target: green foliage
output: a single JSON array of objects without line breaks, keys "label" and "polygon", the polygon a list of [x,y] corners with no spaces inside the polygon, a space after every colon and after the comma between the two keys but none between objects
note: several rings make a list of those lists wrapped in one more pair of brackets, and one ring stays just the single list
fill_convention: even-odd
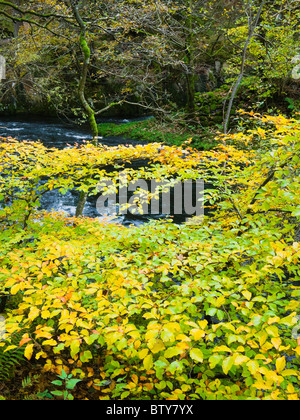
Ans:
[{"label": "green foliage", "polygon": [[[111,135],[116,136],[127,136],[130,138],[137,140],[151,142],[162,142],[166,144],[180,146],[187,142],[190,142],[190,144],[200,150],[208,150],[215,146],[215,142],[209,138],[209,134],[205,132],[200,136],[194,127],[178,127],[174,128],[174,124],[166,123],[162,124],[154,119],[150,119],[150,120],[120,124],[106,123],[99,124],[99,131],[103,137]],[[175,116],[173,120],[177,120]]]},{"label": "green foliage", "polygon": [[[252,118],[260,124],[250,132],[230,134],[217,140],[222,144],[217,150],[202,151],[152,144],[143,146],[107,148],[89,145],[60,151],[46,149],[40,144],[3,141],[0,148],[1,165],[0,192],[4,201],[6,196],[10,196],[10,205],[4,202],[0,214],[0,282],[3,289],[8,288],[13,298],[5,317],[8,338],[0,344],[3,354],[22,349],[23,356],[40,370],[52,395],[65,398],[173,400],[194,399],[252,399],[291,400],[300,398],[299,380],[300,342],[294,331],[298,328],[300,281],[299,260],[300,256],[299,229],[300,208],[299,185],[300,122],[282,117],[261,116],[253,113]],[[153,164],[148,167],[129,171],[130,179],[142,178],[165,180],[175,176],[179,179],[213,179],[217,190],[208,191],[206,199],[218,208],[213,218],[193,219],[188,223],[179,226],[166,220],[128,229],[123,226],[85,218],[70,218],[58,213],[39,212],[36,205],[38,195],[51,188],[69,189],[74,187],[93,194],[99,180],[110,175],[103,169],[110,163],[118,167],[128,160],[147,156]],[[18,344],[12,344],[12,334],[18,334]],[[117,171],[109,176],[117,179]],[[54,374],[61,377],[53,381]]]},{"label": "green foliage", "polygon": [[197,114],[201,122],[201,125],[206,127],[218,124],[222,124],[223,121],[224,103],[228,95],[228,88],[229,87],[225,86],[221,88],[211,92],[203,93],[196,93],[195,97]]},{"label": "green foliage", "polygon": [[24,353],[23,349],[18,347],[20,339],[20,335],[18,334],[9,339],[11,345],[4,347],[0,340],[0,381],[6,381],[13,378],[16,367],[22,364],[25,360]]},{"label": "green foliage", "polygon": [[[241,53],[248,35],[248,18],[256,14],[259,4],[241,2],[230,4],[226,1],[198,2],[158,1],[155,6],[148,0],[141,0],[133,2],[117,1],[91,3],[88,8],[78,3],[78,12],[81,17],[83,28],[70,7],[70,1],[57,5],[51,0],[40,2],[33,0],[22,5],[24,12],[16,16],[8,2],[3,2],[0,14],[6,14],[1,21],[2,30],[1,37],[7,38],[1,45],[1,52],[7,59],[7,70],[8,80],[14,80],[14,84],[8,83],[3,84],[2,110],[11,111],[55,113],[85,117],[90,114],[88,106],[96,112],[105,109],[116,115],[140,113],[139,109],[155,109],[162,117],[171,110],[184,109],[188,106],[193,122],[198,121],[204,126],[222,122],[222,107],[215,89],[224,83],[228,87],[227,95],[241,67]],[[293,99],[299,96],[297,83],[293,80],[292,71],[296,64],[293,60],[300,46],[298,31],[299,12],[296,5],[287,0],[265,3],[257,30],[248,47],[242,87],[237,98],[237,107],[247,107],[263,113],[279,104],[281,109],[289,111],[284,99],[287,95]],[[86,101],[82,110],[78,96],[77,82],[82,77],[82,55],[92,64],[86,68]],[[209,96],[195,95],[199,101],[194,115],[194,93],[197,88]],[[167,138],[168,144],[181,144],[177,141]],[[113,104],[119,104],[126,99],[128,103],[116,108]],[[141,104],[142,108],[130,106],[129,102]],[[91,120],[92,129],[95,133],[95,120]],[[28,22],[27,26],[21,24],[22,19]],[[206,144],[202,137],[198,143]]]},{"label": "green foliage", "polygon": [[62,368],[61,374],[57,376],[61,379],[60,380],[56,380],[51,382],[51,384],[61,387],[65,387],[65,390],[59,390],[51,391],[51,394],[55,396],[61,397],[65,400],[73,400],[74,398],[70,392],[68,391],[73,391],[76,386],[78,382],[81,382],[81,380],[72,378],[73,374],[67,374]]}]

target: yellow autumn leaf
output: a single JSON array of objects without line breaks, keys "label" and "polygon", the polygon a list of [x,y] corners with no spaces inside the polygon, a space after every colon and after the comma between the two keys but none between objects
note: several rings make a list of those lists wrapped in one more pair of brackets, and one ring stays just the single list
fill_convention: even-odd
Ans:
[{"label": "yellow autumn leaf", "polygon": [[51,317],[50,316],[51,314],[49,310],[44,310],[41,312],[41,316],[43,319],[47,319]]},{"label": "yellow autumn leaf", "polygon": [[167,358],[171,358],[175,356],[177,356],[177,355],[182,353],[182,350],[176,347],[170,347],[172,348],[168,348],[164,353],[164,357]]},{"label": "yellow autumn leaf", "polygon": [[26,348],[25,349],[24,356],[29,360],[31,359],[33,352],[33,348],[34,344],[27,344]]},{"label": "yellow autumn leaf", "polygon": [[134,348],[137,349],[140,347],[141,343],[141,341],[140,340],[136,340],[134,343]]},{"label": "yellow autumn leaf", "polygon": [[36,307],[32,307],[30,310],[28,317],[28,319],[33,320],[38,317],[39,313],[40,313],[40,309],[39,309]]},{"label": "yellow autumn leaf", "polygon": [[143,363],[145,370],[149,371],[152,368],[153,364],[153,358],[152,354],[148,354],[150,355],[146,356],[143,362]]},{"label": "yellow autumn leaf", "polygon": [[53,364],[51,360],[49,359],[47,359],[46,363],[43,368],[44,371],[46,372],[51,370],[53,366]]},{"label": "yellow autumn leaf", "polygon": [[190,353],[189,353],[192,359],[194,360],[202,363],[203,361],[203,354],[201,350],[196,348],[192,348],[194,349],[191,349]]},{"label": "yellow autumn leaf", "polygon": [[11,287],[10,292],[13,296],[14,295],[19,291],[21,287],[21,283],[17,283],[15,284]]},{"label": "yellow autumn leaf", "polygon": [[72,341],[70,346],[71,350],[71,356],[73,359],[75,355],[79,353],[80,346],[80,342],[79,339],[76,339]]},{"label": "yellow autumn leaf", "polygon": [[294,349],[293,350],[298,354],[296,355],[300,356],[300,346],[298,346]]},{"label": "yellow autumn leaf", "polygon": [[235,357],[234,364],[235,365],[239,365],[245,363],[249,360],[249,357],[248,357],[244,355],[238,355]]},{"label": "yellow autumn leaf", "polygon": [[261,347],[263,346],[266,341],[268,337],[268,335],[264,330],[263,334],[262,332],[259,338],[259,343]]},{"label": "yellow autumn leaf", "polygon": [[242,294],[249,302],[252,296],[252,293],[247,290],[243,290],[245,291],[242,291]]},{"label": "yellow autumn leaf", "polygon": [[282,357],[276,360],[276,371],[279,373],[284,370],[286,365],[286,361],[285,356],[282,356]]},{"label": "yellow autumn leaf", "polygon": [[53,336],[52,335],[49,331],[46,331],[42,329],[38,330],[36,330],[35,333],[35,337],[36,339],[38,338],[42,338],[40,337],[49,339]]},{"label": "yellow autumn leaf", "polygon": [[17,348],[17,346],[15,345],[11,345],[7,347],[6,347],[4,351],[2,352],[4,353],[9,351],[10,350]]},{"label": "yellow autumn leaf", "polygon": [[171,322],[167,323],[166,323],[163,328],[166,330],[167,330],[173,333],[177,331],[180,331],[181,329],[179,323]]},{"label": "yellow autumn leaf", "polygon": [[165,349],[165,346],[162,340],[157,340],[153,346],[148,345],[150,346],[149,347],[151,351],[151,352],[155,354]]},{"label": "yellow autumn leaf", "polygon": [[285,369],[287,370],[283,370],[281,373],[281,375],[285,377],[286,376],[298,376],[299,374],[299,372],[293,369]]},{"label": "yellow autumn leaf", "polygon": [[37,353],[35,357],[36,360],[39,360],[41,356],[42,357],[45,358],[47,357],[47,353],[43,352],[45,351],[41,351]]},{"label": "yellow autumn leaf", "polygon": [[276,350],[278,350],[282,342],[282,340],[278,337],[274,338],[271,338],[271,341]]},{"label": "yellow autumn leaf", "polygon": [[224,372],[226,376],[233,365],[235,360],[235,356],[230,356],[223,360],[222,365],[223,372]]},{"label": "yellow autumn leaf", "polygon": [[140,351],[139,350],[138,355],[141,360],[145,358],[147,355],[149,351],[148,349],[144,349]]},{"label": "yellow autumn leaf", "polygon": [[249,360],[246,364],[249,370],[252,375],[255,375],[259,369],[259,363],[255,360]]},{"label": "yellow autumn leaf", "polygon": [[65,309],[61,311],[61,314],[60,321],[62,321],[70,318],[70,315],[68,310],[66,309]]},{"label": "yellow autumn leaf", "polygon": [[198,321],[198,323],[199,327],[203,330],[207,327],[208,323],[208,322],[205,318],[204,320]]},{"label": "yellow autumn leaf", "polygon": [[205,336],[205,331],[204,331],[200,329],[193,329],[192,331],[191,329],[191,333],[195,341],[196,340],[200,340],[201,338]]},{"label": "yellow autumn leaf", "polygon": [[217,308],[221,307],[226,301],[226,298],[223,296],[219,296],[221,297],[218,297],[215,304]]},{"label": "yellow autumn leaf", "polygon": [[268,371],[265,375],[268,381],[268,382],[272,382],[276,383],[280,385],[280,384],[284,379],[283,377],[278,375],[275,371]]},{"label": "yellow autumn leaf", "polygon": [[55,346],[57,345],[57,341],[54,340],[54,339],[51,339],[43,341],[42,345],[46,346],[47,345],[51,346]]},{"label": "yellow autumn leaf", "polygon": [[275,338],[279,336],[279,332],[277,327],[273,325],[266,327],[266,331],[271,337],[275,337]]},{"label": "yellow autumn leaf", "polygon": [[219,346],[216,347],[211,351],[216,352],[227,352],[232,353],[232,350],[228,347],[224,345]]}]

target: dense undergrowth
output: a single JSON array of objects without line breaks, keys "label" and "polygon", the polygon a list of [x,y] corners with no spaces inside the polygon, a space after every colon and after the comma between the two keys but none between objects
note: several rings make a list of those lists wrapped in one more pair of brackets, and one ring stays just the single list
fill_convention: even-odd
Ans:
[{"label": "dense undergrowth", "polygon": [[[4,138],[0,145],[1,178],[0,187],[2,206],[0,213],[0,282],[3,295],[10,295],[5,310],[5,336],[0,344],[0,396],[9,399],[141,399],[150,400],[173,399],[299,399],[300,341],[298,337],[300,281],[299,265],[300,245],[298,236],[300,211],[299,180],[300,127],[298,122],[280,117],[264,117],[253,115],[257,125],[251,131],[221,138],[217,150],[205,152],[153,144],[137,147],[97,148],[91,145],[59,151],[46,149],[41,144],[21,143]],[[128,229],[120,225],[84,218],[68,218],[61,214],[37,211],[39,197],[49,190],[75,188],[93,193],[100,178],[117,175],[104,171],[108,162],[118,169],[126,160],[144,156],[154,161],[148,168],[127,171],[130,179],[144,177],[166,180],[175,175],[181,179],[193,179],[213,177],[217,190],[207,191],[206,199],[218,207],[213,218],[194,219],[183,225],[162,221]]]}]

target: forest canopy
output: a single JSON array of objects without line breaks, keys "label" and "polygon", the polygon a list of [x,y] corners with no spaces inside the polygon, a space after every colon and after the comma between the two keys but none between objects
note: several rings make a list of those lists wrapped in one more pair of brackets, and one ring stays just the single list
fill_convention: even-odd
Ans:
[{"label": "forest canopy", "polygon": [[299,5],[297,1],[237,1],[169,0],[150,2],[146,0],[97,2],[93,1],[55,1],[51,0],[23,2],[19,0],[14,2],[0,1],[1,34],[0,53],[6,57],[8,77],[1,86],[2,94],[1,107],[8,112],[29,110],[45,114],[82,115],[90,118],[93,112],[97,115],[134,115],[147,112],[165,117],[182,109],[186,110],[190,118],[198,127],[222,123],[229,106],[232,92],[237,81],[233,110],[241,108],[251,111],[271,113],[286,110],[292,115],[298,108],[299,85],[296,77],[298,60],[296,56],[299,48]]}]

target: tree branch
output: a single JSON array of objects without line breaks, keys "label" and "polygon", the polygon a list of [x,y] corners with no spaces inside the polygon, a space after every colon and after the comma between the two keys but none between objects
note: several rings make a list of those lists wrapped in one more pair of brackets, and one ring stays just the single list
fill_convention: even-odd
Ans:
[{"label": "tree branch", "polygon": [[68,23],[72,23],[71,22],[67,20],[73,18],[68,16],[67,17],[64,15],[53,13],[43,13],[34,11],[29,9],[25,10],[14,4],[10,2],[6,1],[0,0],[0,5],[7,6],[12,8],[18,12],[23,15],[28,14],[34,15],[34,16],[42,18],[48,18],[53,17],[61,19],[68,21]]}]

